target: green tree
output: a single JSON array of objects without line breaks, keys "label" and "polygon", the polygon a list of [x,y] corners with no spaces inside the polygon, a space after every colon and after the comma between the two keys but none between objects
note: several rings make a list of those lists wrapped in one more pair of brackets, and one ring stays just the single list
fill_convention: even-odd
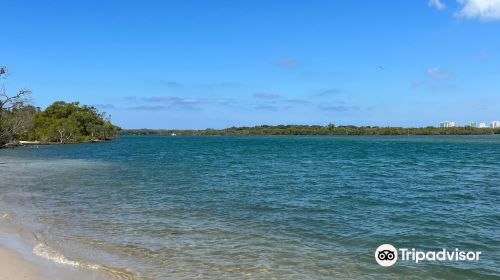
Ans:
[{"label": "green tree", "polygon": [[68,103],[63,101],[57,101],[52,104],[42,111],[36,114],[33,119],[34,127],[33,138],[37,140],[62,143],[86,141],[105,140],[115,138],[118,128],[111,123],[110,117],[105,114],[100,112],[94,107],[84,105],[80,106],[79,102],[72,102]]}]

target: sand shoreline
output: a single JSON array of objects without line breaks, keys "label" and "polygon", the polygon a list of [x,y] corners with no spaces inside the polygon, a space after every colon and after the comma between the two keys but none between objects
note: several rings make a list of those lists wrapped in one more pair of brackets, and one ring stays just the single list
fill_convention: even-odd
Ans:
[{"label": "sand shoreline", "polygon": [[13,230],[9,228],[0,227],[0,280],[15,280],[19,279],[26,280],[64,280],[68,279],[75,280],[104,280],[109,279],[102,271],[82,269],[78,267],[74,267],[69,265],[62,265],[51,260],[41,257],[34,253],[31,245]]},{"label": "sand shoreline", "polygon": [[18,252],[12,249],[8,249],[0,246],[0,280],[14,280],[18,279],[29,280],[49,280],[49,278],[42,276],[43,267],[27,260]]}]

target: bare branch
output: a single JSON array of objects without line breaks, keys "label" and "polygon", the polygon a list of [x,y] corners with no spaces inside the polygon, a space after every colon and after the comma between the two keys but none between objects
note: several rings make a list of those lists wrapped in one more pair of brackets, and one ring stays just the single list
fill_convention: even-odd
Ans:
[{"label": "bare branch", "polygon": [[7,95],[7,94],[4,90],[0,90],[0,111],[4,110],[8,110],[12,108],[17,104],[22,103],[29,101],[29,95],[31,94],[31,90],[29,89],[22,89],[16,93],[16,94],[12,96]]}]

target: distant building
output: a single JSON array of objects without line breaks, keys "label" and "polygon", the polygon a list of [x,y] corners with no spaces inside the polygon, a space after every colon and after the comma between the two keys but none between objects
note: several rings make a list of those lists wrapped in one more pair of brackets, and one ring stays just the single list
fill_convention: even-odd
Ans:
[{"label": "distant building", "polygon": [[477,122],[473,122],[471,123],[470,123],[469,127],[478,128],[478,126],[479,126]]},{"label": "distant building", "polygon": [[500,121],[493,121],[491,124],[491,128],[500,128]]},{"label": "distant building", "polygon": [[479,123],[479,126],[477,127],[482,128],[486,128],[489,127],[485,124],[487,123]]},{"label": "distant building", "polygon": [[447,128],[456,127],[456,123],[452,121],[443,121],[445,122],[441,122],[440,125],[441,128]]}]

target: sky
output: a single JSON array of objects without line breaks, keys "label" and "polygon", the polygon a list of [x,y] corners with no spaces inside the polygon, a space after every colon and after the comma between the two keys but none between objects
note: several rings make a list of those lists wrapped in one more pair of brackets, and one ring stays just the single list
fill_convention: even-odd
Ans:
[{"label": "sky", "polygon": [[0,42],[0,64],[7,67],[9,74],[2,82],[11,94],[22,87],[33,90],[32,103],[43,108],[57,100],[76,101],[94,106],[110,114],[114,123],[124,128],[159,128],[196,129],[269,124],[316,124],[398,126],[436,126],[444,119],[464,124],[475,121],[488,123],[500,118],[500,0],[370,0],[363,1],[337,0],[313,1],[249,0],[93,1],[28,0],[16,1],[0,0],[0,16],[2,23]]}]

